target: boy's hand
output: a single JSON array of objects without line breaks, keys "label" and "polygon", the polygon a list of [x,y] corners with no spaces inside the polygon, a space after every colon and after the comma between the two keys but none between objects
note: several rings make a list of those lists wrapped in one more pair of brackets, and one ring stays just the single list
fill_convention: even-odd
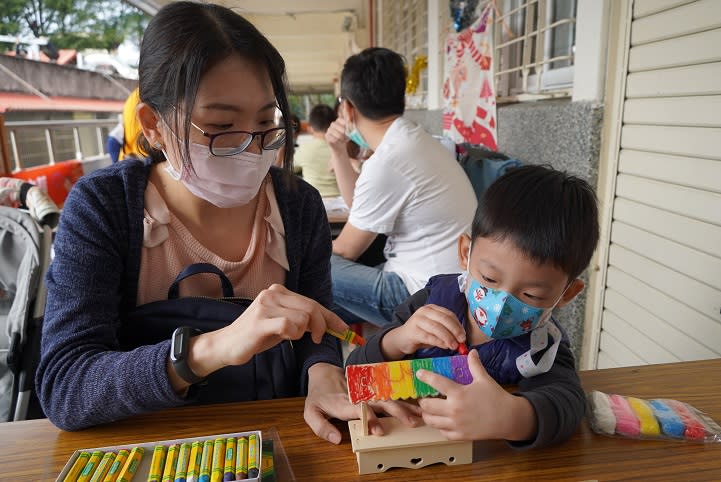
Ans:
[{"label": "boy's hand", "polygon": [[433,347],[455,350],[461,342],[465,342],[466,338],[465,330],[456,317],[450,310],[436,305],[429,304],[420,308],[401,326],[388,332],[381,340],[381,350],[386,360],[397,360],[409,355],[422,348]]},{"label": "boy's hand", "polygon": [[481,362],[475,349],[468,354],[468,365],[474,381],[468,385],[462,385],[440,375],[424,370],[418,370],[417,375],[418,379],[431,386],[447,397],[445,398],[424,398],[419,401],[424,422],[428,425],[439,429],[444,436],[450,440],[470,440],[501,439],[521,441],[533,439],[537,432],[537,423],[535,411],[530,403],[525,398],[512,395],[504,390],[486,371]]}]

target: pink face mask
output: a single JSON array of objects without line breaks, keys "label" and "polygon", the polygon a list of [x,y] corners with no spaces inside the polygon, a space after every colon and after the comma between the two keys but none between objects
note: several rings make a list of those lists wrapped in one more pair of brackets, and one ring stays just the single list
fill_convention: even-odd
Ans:
[{"label": "pink face mask", "polygon": [[[175,179],[182,182],[191,193],[221,208],[235,207],[247,204],[258,194],[260,187],[276,156],[277,150],[263,150],[261,155],[245,151],[235,155],[226,157],[215,156],[210,153],[207,146],[191,142],[189,149],[189,156],[193,167],[192,171],[181,165],[179,173],[168,160],[164,169]],[[167,160],[168,155],[163,151]]]}]

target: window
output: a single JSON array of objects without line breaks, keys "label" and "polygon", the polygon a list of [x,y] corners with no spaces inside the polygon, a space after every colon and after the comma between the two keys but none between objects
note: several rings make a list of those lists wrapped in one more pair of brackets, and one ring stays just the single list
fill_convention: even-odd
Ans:
[{"label": "window", "polygon": [[573,71],[576,36],[576,18],[577,0],[504,0],[498,2],[499,10],[496,14],[495,22],[496,84],[499,102],[506,98],[518,98],[528,94],[542,97],[557,96],[570,96],[573,83]]},{"label": "window", "polygon": [[[405,58],[409,76],[413,71],[414,67],[423,59],[427,59],[428,51],[428,0],[380,0],[378,11],[379,39],[378,44],[397,52]],[[419,71],[418,82],[415,92],[406,96],[406,102],[409,108],[420,108],[425,107],[428,88],[428,69],[415,67]]]}]

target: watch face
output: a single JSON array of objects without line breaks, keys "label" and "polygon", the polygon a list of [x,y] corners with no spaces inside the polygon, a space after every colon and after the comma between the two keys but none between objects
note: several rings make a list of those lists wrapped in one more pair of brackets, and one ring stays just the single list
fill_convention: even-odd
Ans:
[{"label": "watch face", "polygon": [[173,334],[172,340],[171,359],[174,362],[179,360],[182,358],[185,338],[185,330],[177,329]]}]

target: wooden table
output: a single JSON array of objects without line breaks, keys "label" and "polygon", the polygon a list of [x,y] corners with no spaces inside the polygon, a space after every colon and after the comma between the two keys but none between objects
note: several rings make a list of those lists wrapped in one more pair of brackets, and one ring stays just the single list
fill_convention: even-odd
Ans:
[{"label": "wooden table", "polygon": [[[498,441],[475,443],[473,464],[449,468],[440,464],[417,470],[392,469],[383,474],[358,476],[345,422],[338,424],[345,436],[339,447],[317,439],[303,421],[303,399],[281,400],[181,408],[164,411],[73,433],[63,432],[45,420],[40,420],[0,424],[0,480],[29,481],[54,480],[73,451],[77,449],[207,435],[260,428],[264,430],[277,429],[297,481],[404,481],[449,480],[456,481],[543,480],[556,481],[615,480],[721,481],[721,443],[697,444],[680,442],[640,441],[594,435],[584,422],[572,438],[559,446],[524,452],[515,451]],[[589,391],[595,389],[646,398],[667,397],[688,402],[721,422],[721,359],[705,361],[581,372],[584,387]]]}]

